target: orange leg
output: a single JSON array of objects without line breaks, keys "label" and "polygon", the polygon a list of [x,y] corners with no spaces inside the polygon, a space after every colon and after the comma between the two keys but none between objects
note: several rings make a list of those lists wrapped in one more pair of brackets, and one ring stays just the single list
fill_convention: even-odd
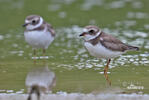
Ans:
[{"label": "orange leg", "polygon": [[107,72],[108,72],[109,64],[111,60],[112,59],[108,59],[107,64],[104,69],[104,75],[109,85],[111,86],[111,81],[109,80]]},{"label": "orange leg", "polygon": [[34,57],[33,61],[34,59],[34,64],[36,64],[36,49],[33,50]]}]

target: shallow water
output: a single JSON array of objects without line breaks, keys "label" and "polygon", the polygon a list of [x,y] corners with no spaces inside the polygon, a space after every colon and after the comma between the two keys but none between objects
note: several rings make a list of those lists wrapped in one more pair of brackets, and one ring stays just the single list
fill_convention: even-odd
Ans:
[{"label": "shallow water", "polygon": [[[24,41],[23,30],[21,26],[24,22],[25,17],[30,14],[38,14],[42,16],[45,20],[49,22],[54,26],[57,35],[55,40],[52,44],[47,51],[47,56],[49,57],[46,61],[46,65],[54,72],[57,78],[56,86],[52,89],[55,96],[57,92],[64,92],[68,93],[68,97],[72,93],[79,95],[78,93],[83,93],[82,95],[86,96],[84,93],[89,93],[91,95],[90,93],[102,93],[105,91],[110,91],[118,87],[118,92],[115,92],[109,97],[114,98],[112,97],[118,98],[116,93],[126,93],[128,97],[133,97],[130,93],[145,94],[149,94],[149,82],[148,78],[149,72],[149,32],[149,14],[147,9],[149,9],[147,0],[122,0],[124,1],[116,0],[110,0],[112,1],[104,0],[81,0],[83,1],[75,0],[50,0],[44,1],[40,0],[36,1],[36,6],[33,0],[0,0],[0,12],[4,14],[0,18],[1,19],[0,26],[0,70],[0,93],[0,97],[4,97],[8,94],[9,95],[18,95],[12,93],[21,93],[23,96],[26,92],[25,81],[27,74],[32,68],[45,66],[43,59],[38,59],[36,67],[33,63],[32,56],[32,50],[30,46]],[[81,32],[83,27],[88,24],[92,24],[97,25],[105,32],[113,35],[118,38],[125,43],[136,46],[140,47],[140,51],[138,52],[131,51],[111,61],[110,65],[110,69],[108,73],[109,77],[112,82],[112,86],[110,88],[107,84],[104,78],[103,71],[104,65],[106,64],[106,60],[102,59],[97,59],[89,55],[83,46],[83,40],[78,36]],[[42,51],[38,49],[38,58],[42,58]],[[143,95],[141,100],[145,100],[149,96]],[[126,100],[124,99],[120,97],[121,100]],[[97,99],[93,97],[93,100]]]},{"label": "shallow water", "polygon": [[[149,95],[145,94],[144,95],[132,94],[87,94],[75,93],[71,93],[69,94],[64,92],[62,93],[63,92],[55,94],[42,95],[41,98],[43,100],[50,100],[48,99],[52,100],[50,99],[55,100],[110,100],[108,99],[113,100],[148,100],[149,96]],[[21,97],[21,100],[26,100],[28,95],[26,94],[0,94],[0,100],[10,100],[11,97],[11,100],[20,100]],[[36,97],[37,96],[33,96],[32,100],[37,100]]]}]

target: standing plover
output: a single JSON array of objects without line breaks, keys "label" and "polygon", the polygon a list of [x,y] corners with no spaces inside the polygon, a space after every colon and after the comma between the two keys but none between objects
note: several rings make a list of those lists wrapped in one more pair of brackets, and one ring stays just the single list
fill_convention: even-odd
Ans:
[{"label": "standing plover", "polygon": [[27,28],[26,29],[24,32],[25,40],[28,44],[32,46],[34,50],[34,57],[36,54],[36,49],[41,48],[43,49],[43,55],[45,55],[46,50],[50,44],[51,44],[54,39],[55,35],[55,32],[51,25],[44,21],[42,17],[38,15],[31,15],[27,16],[25,20],[25,24],[22,26]]},{"label": "standing plover", "polygon": [[107,73],[109,64],[111,60],[111,58],[113,58],[117,57],[122,54],[123,54],[127,51],[132,50],[139,50],[139,48],[137,47],[128,45],[124,43],[112,36],[108,34],[107,34],[102,31],[96,26],[90,25],[85,27],[82,34],[79,35],[82,36],[83,36],[85,41],[84,44],[85,48],[87,49],[90,54],[90,55],[94,56],[98,58],[103,58],[107,59],[107,64],[105,68],[104,69],[104,75],[109,84],[111,85],[111,81],[108,78],[108,77]]}]

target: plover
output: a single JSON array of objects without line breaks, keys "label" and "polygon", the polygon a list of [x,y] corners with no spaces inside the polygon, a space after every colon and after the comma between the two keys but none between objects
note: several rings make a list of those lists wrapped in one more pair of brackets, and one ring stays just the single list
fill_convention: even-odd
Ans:
[{"label": "plover", "polygon": [[47,49],[50,44],[51,44],[54,39],[55,35],[55,32],[52,26],[46,22],[45,22],[41,16],[37,15],[31,15],[27,16],[25,20],[25,24],[22,26],[27,28],[26,29],[24,32],[25,40],[29,45],[31,45],[34,51],[34,57],[36,54],[36,49],[41,48],[43,49],[43,55],[45,56],[46,49]]},{"label": "plover", "polygon": [[32,97],[32,95],[34,92],[37,96],[38,100],[40,100],[40,98],[41,94],[46,93],[47,93],[52,90],[52,89],[56,84],[56,77],[55,73],[51,71],[48,67],[49,66],[44,66],[46,67],[41,67],[37,68],[37,67],[32,70],[27,74],[26,81],[25,83],[28,91],[29,95],[27,100],[32,100],[31,95]]},{"label": "plover", "polygon": [[117,57],[122,54],[126,53],[126,51],[133,50],[137,51],[138,49],[139,51],[139,48],[134,46],[131,46],[122,42],[116,38],[111,35],[105,33],[100,29],[96,26],[91,25],[87,26],[83,29],[83,33],[79,35],[82,36],[83,36],[85,41],[84,44],[85,48],[88,50],[89,54],[98,58],[103,58],[107,59],[107,63],[104,69],[104,75],[109,84],[111,85],[111,81],[108,78],[107,72],[108,70],[109,64],[111,60],[111,58],[113,58]]}]

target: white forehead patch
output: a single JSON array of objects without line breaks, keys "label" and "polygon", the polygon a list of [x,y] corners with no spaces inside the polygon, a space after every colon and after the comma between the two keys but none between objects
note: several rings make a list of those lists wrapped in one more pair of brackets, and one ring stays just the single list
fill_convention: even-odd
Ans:
[{"label": "white forehead patch", "polygon": [[89,31],[85,28],[84,27],[83,32],[87,32]]},{"label": "white forehead patch", "polygon": [[25,20],[25,23],[29,23],[30,21],[29,20]]}]

